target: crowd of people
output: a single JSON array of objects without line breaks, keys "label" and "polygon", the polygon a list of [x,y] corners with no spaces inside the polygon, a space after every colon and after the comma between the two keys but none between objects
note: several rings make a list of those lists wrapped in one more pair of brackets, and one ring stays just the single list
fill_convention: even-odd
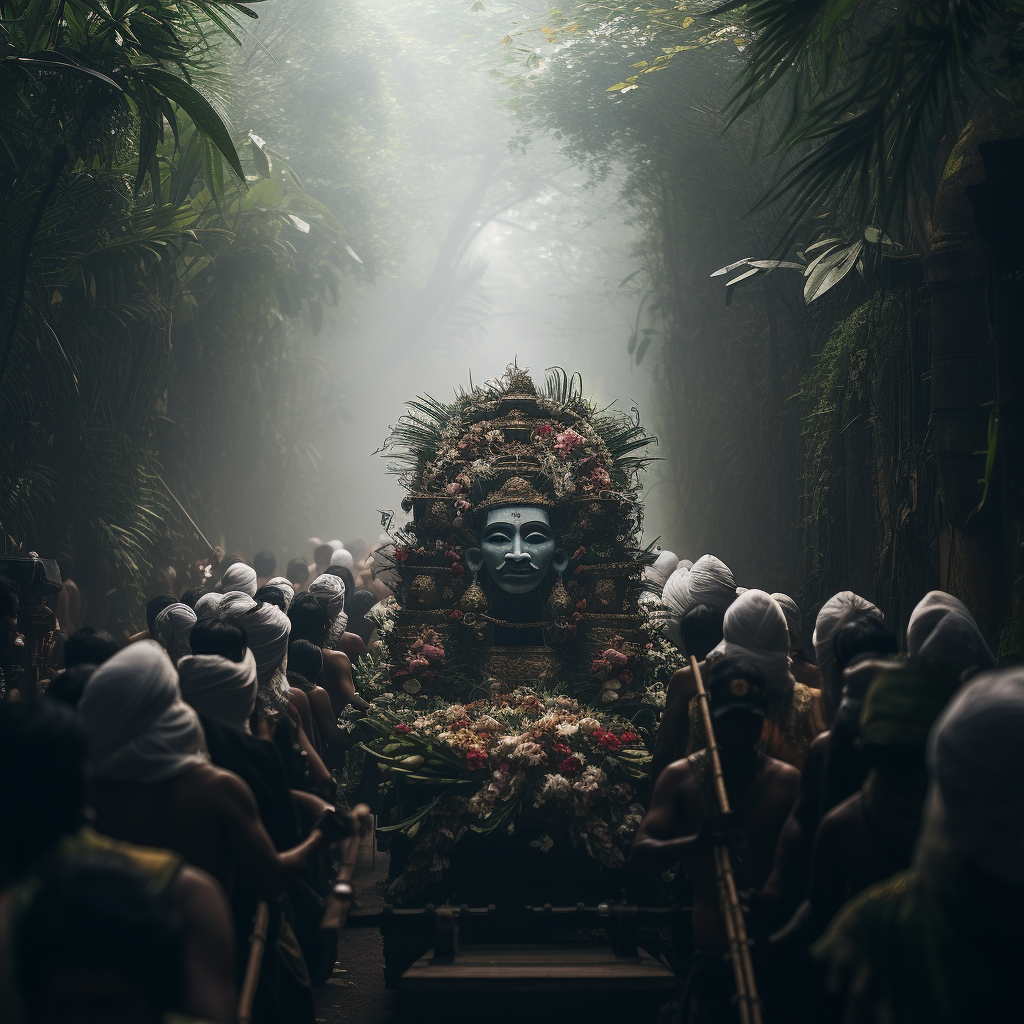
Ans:
[{"label": "crowd of people", "polygon": [[[1014,966],[1024,955],[1024,940],[1017,925],[1024,895],[1024,668],[996,668],[996,659],[968,609],[953,596],[934,590],[916,604],[903,638],[894,635],[876,605],[846,590],[822,605],[806,650],[799,607],[788,595],[738,587],[727,565],[709,554],[692,564],[664,551],[648,572],[668,634],[699,664],[674,673],[656,740],[653,797],[630,857],[637,870],[676,869],[677,896],[693,905],[692,930],[674,948],[686,980],[678,1018],[690,1024],[721,1024],[738,1019],[713,850],[725,843],[742,897],[764,1021],[920,1024],[991,1024],[1021,1019]],[[721,815],[700,712],[697,673],[705,685],[730,813]]]},{"label": "crowd of people", "polygon": [[[692,663],[672,675],[654,745],[650,802],[629,857],[634,878],[671,879],[674,901],[693,913],[674,933],[669,954],[683,982],[674,1014],[687,1024],[729,1024],[738,1015],[716,848],[727,847],[744,909],[764,1021],[920,1024],[1019,1020],[1014,967],[1024,953],[1017,922],[1024,905],[1024,669],[996,667],[996,660],[966,606],[945,592],[927,593],[898,638],[873,603],[846,590],[824,602],[806,639],[800,608],[789,595],[739,587],[725,563],[708,554],[691,564],[663,551],[647,572],[648,600],[666,635]],[[7,677],[0,722],[0,1023],[235,1021],[258,906],[270,908],[251,1020],[312,1024],[314,991],[335,965],[320,926],[340,840],[360,827],[363,811],[339,813],[338,777],[353,741],[341,712],[362,706],[351,668],[374,640],[371,608],[391,594],[374,572],[370,545],[314,542],[311,560],[294,558],[280,575],[274,554],[211,559],[201,586],[158,594],[147,604],[144,630],[123,637],[61,621],[36,693]],[[16,585],[0,578],[0,665],[6,664],[26,620]],[[711,740],[718,753],[731,812],[720,813]],[[700,679],[708,700],[714,736],[706,734]],[[69,618],[83,600],[61,593]]]},{"label": "crowd of people", "polygon": [[[0,1022],[235,1022],[259,904],[268,907],[264,951],[249,1015],[253,1021],[313,1024],[313,987],[329,977],[337,949],[321,925],[341,842],[367,827],[365,807],[339,813],[337,774],[350,743],[338,715],[357,698],[351,668],[371,637],[365,613],[389,593],[371,574],[373,554],[368,544],[314,543],[312,561],[294,559],[279,576],[274,554],[260,551],[250,563],[215,552],[205,566],[203,587],[159,594],[147,603],[144,630],[118,638],[97,628],[50,621],[48,656],[31,685],[12,670],[16,645],[45,608],[19,608],[18,585],[0,577],[0,667],[6,668],[0,727]],[[82,607],[80,593],[70,605],[62,591],[56,607]]]}]

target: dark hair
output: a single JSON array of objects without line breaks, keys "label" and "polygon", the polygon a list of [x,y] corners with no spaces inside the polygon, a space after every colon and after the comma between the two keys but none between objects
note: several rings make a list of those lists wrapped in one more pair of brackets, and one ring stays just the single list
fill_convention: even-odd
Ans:
[{"label": "dark hair", "polygon": [[0,613],[9,614],[13,614],[17,611],[20,588],[15,582],[6,577],[0,575]]},{"label": "dark hair", "polygon": [[155,621],[160,612],[172,604],[179,603],[177,598],[170,594],[161,594],[149,601],[146,608],[146,618],[148,631],[152,634],[154,627]]},{"label": "dark hair", "polygon": [[345,592],[342,609],[347,609],[348,602],[355,591],[355,580],[350,568],[343,566],[331,566],[325,570],[324,575],[333,575],[342,579],[345,585]]},{"label": "dark hair", "polygon": [[252,561],[252,566],[258,577],[272,576],[277,566],[277,558],[272,552],[266,551],[261,551],[256,554]]},{"label": "dark hair", "polygon": [[83,627],[70,634],[64,646],[64,664],[66,669],[82,664],[101,665],[120,650],[120,646],[113,636],[104,631],[88,627]]},{"label": "dark hair", "polygon": [[357,564],[365,559],[370,552],[370,544],[362,537],[346,542],[345,547],[352,555],[354,562]]},{"label": "dark hair", "polygon": [[63,836],[77,830],[85,821],[86,780],[83,766],[87,750],[86,736],[76,714],[55,700],[35,700],[0,703],[0,778],[5,782],[0,788],[0,888],[24,873]]},{"label": "dark hair", "polygon": [[323,665],[323,653],[321,648],[306,640],[300,639],[290,644],[288,658],[288,665],[289,673],[293,670],[307,680],[311,684],[315,684],[318,678]]},{"label": "dark hair", "polygon": [[289,607],[288,616],[291,622],[290,645],[300,640],[305,640],[322,649],[326,641],[330,620],[327,602],[317,595],[305,593],[296,596]]},{"label": "dark hair", "polygon": [[293,558],[288,562],[285,573],[286,578],[293,584],[300,584],[304,582],[309,574],[308,563],[302,558]]},{"label": "dark hair", "polygon": [[62,862],[44,877],[22,920],[16,936],[16,981],[31,1020],[58,1019],[80,1008],[58,1005],[69,994],[66,986],[51,987],[53,976],[62,970],[113,969],[119,973],[124,983],[139,992],[150,1006],[153,1020],[162,1020],[166,1013],[179,1007],[185,990],[184,941],[181,926],[149,889],[144,878],[126,858],[110,854]]},{"label": "dark hair", "polygon": [[192,629],[190,636],[191,651],[194,655],[205,654],[219,655],[237,663],[244,661],[247,644],[246,632],[238,625],[222,620],[215,619],[210,621],[198,622]]},{"label": "dark hair", "polygon": [[77,708],[85,687],[98,665],[91,663],[78,663],[71,667],[67,668],[52,680],[46,690],[46,697],[72,708]]},{"label": "dark hair", "polygon": [[346,629],[361,637],[364,643],[368,643],[376,625],[365,617],[369,610],[378,603],[378,597],[371,592],[366,590],[356,590],[351,599],[347,604],[349,618]]},{"label": "dark hair", "polygon": [[680,621],[680,628],[687,656],[696,657],[698,661],[703,661],[707,656],[723,639],[724,611],[705,604],[698,604],[684,615]]},{"label": "dark hair", "polygon": [[882,657],[896,654],[898,650],[898,640],[896,635],[879,623],[877,619],[859,618],[849,622],[840,629],[832,640],[837,666],[841,670],[847,668],[859,655],[868,654]]},{"label": "dark hair", "polygon": [[317,546],[314,550],[314,560],[317,565],[329,565],[334,549],[329,543],[324,543]]},{"label": "dark hair", "polygon": [[[730,708],[746,704],[751,712],[764,714],[767,710],[767,699],[766,686],[763,673],[753,662],[746,658],[733,656],[723,656],[715,659],[707,671],[705,683],[712,711],[723,704]],[[729,685],[735,680],[745,680],[749,685],[739,693]]]},{"label": "dark hair", "polygon": [[254,595],[254,600],[259,604],[269,603],[277,607],[283,612],[287,612],[287,602],[284,595],[278,587],[265,585],[257,590]]},{"label": "dark hair", "polygon": [[181,596],[181,603],[185,604],[194,609],[198,600],[206,591],[201,587],[187,589]]}]

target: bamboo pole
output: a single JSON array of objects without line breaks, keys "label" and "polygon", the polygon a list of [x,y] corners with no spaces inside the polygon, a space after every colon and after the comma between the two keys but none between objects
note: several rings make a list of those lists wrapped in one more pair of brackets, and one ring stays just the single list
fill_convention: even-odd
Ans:
[{"label": "bamboo pole", "polygon": [[[745,926],[727,846],[717,844],[714,851],[716,873],[736,987],[741,1024],[761,1024],[760,1003],[747,938]],[[707,695],[696,658],[691,655],[690,662],[696,684],[707,743],[706,751],[711,765],[714,785],[720,813],[724,815],[731,813]]]},{"label": "bamboo pole", "polygon": [[267,900],[260,900],[257,905],[248,960],[239,1001],[238,1014],[238,1024],[250,1024],[256,992],[269,926],[269,906]]}]

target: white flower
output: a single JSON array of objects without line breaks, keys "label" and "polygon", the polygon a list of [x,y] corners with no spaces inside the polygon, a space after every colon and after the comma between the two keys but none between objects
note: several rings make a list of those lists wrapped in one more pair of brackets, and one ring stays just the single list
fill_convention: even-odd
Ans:
[{"label": "white flower", "polygon": [[588,735],[601,728],[601,725],[599,721],[591,717],[585,717],[579,721],[578,725],[580,730],[584,733]]},{"label": "white flower", "polygon": [[465,707],[459,704],[453,704],[444,710],[444,716],[448,722],[453,722],[466,718],[466,712]]},{"label": "white flower", "polygon": [[511,760],[524,761],[530,765],[535,765],[544,763],[548,758],[539,744],[527,741],[517,745],[511,755]]},{"label": "white flower", "polygon": [[571,785],[568,779],[562,775],[554,774],[547,774],[544,779],[540,794],[541,800],[556,799],[565,799],[569,797],[571,792]]},{"label": "white flower", "polygon": [[411,695],[419,692],[421,688],[421,685],[418,680],[412,678],[407,680],[403,684],[403,690]]},{"label": "white flower", "polygon": [[618,694],[613,690],[604,690],[602,693],[602,702],[609,703],[618,700],[619,698]]},{"label": "white flower", "polygon": [[557,734],[561,736],[570,736],[576,734],[579,730],[579,725],[569,722],[564,722],[556,728]]}]

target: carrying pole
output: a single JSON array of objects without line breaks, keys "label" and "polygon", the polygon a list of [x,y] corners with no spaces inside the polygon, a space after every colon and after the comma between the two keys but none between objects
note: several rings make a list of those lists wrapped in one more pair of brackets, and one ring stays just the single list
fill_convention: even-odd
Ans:
[{"label": "carrying pole", "polygon": [[[714,855],[720,898],[737,992],[738,1006],[741,1024],[761,1024],[761,1011],[745,926],[727,846],[721,843],[715,846]],[[731,813],[707,695],[696,658],[691,655],[690,662],[696,685],[707,744],[706,751],[711,766],[715,791],[720,813],[724,815]]]},{"label": "carrying pole", "polygon": [[238,1024],[250,1024],[269,925],[269,906],[267,900],[260,900],[257,905],[254,920],[253,931],[246,970],[241,991],[238,1008]]}]

